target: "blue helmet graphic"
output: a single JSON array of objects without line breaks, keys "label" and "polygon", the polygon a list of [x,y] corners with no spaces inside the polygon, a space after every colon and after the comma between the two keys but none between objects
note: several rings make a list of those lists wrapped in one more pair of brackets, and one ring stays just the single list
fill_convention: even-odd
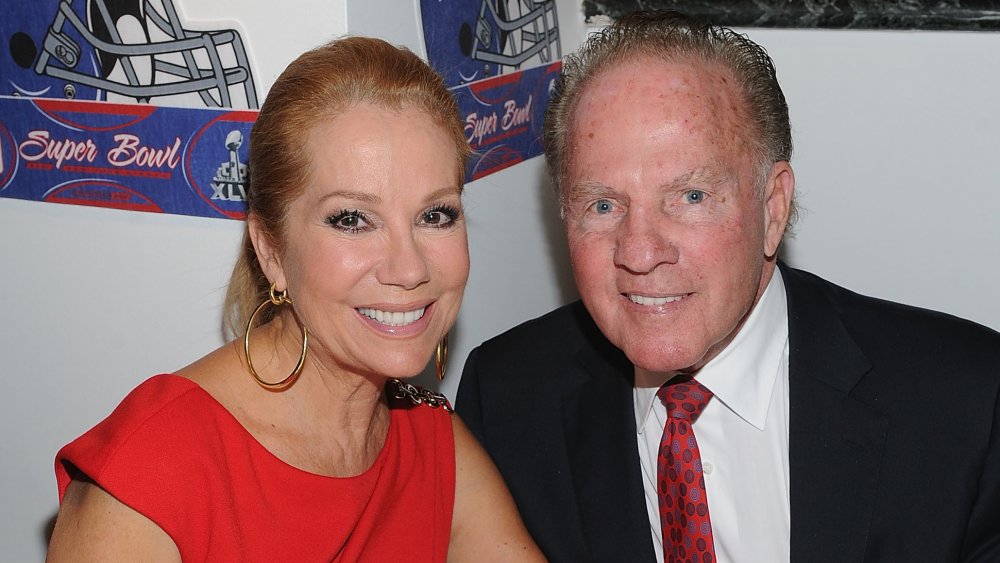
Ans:
[{"label": "blue helmet graphic", "polygon": [[184,27],[172,0],[38,0],[10,4],[0,22],[3,44],[0,54],[0,95],[74,99],[169,103],[170,98],[193,97],[197,106],[256,109],[258,105],[253,78],[241,37],[236,30],[193,30]]},{"label": "blue helmet graphic", "polygon": [[425,44],[431,65],[444,76],[449,86],[455,86],[480,80],[520,69],[522,65],[535,66],[550,63],[561,58],[556,0],[421,0],[421,11]]}]

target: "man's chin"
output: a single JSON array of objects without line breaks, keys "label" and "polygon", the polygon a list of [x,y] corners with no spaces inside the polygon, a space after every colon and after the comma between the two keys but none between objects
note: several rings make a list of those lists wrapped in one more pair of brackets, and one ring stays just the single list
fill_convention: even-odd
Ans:
[{"label": "man's chin", "polygon": [[635,367],[653,373],[664,373],[691,372],[701,366],[703,354],[694,353],[689,350],[672,347],[668,349],[646,345],[633,347],[626,346],[623,351]]}]

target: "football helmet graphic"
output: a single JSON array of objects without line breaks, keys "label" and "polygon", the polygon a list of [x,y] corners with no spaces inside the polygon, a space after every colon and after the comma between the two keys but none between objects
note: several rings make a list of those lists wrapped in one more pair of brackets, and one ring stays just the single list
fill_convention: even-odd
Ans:
[{"label": "football helmet graphic", "polygon": [[[555,0],[482,0],[478,16],[474,25],[464,21],[459,31],[459,44],[462,51],[469,58],[516,69],[526,61],[537,55],[543,65],[561,57]],[[555,49],[554,60],[552,50],[553,45]]]},{"label": "football helmet graphic", "polygon": [[6,53],[0,50],[0,95],[99,100],[112,100],[165,103],[180,101],[177,105],[257,109],[258,103],[253,78],[240,34],[235,30],[193,30],[184,27],[172,0],[40,0],[9,4],[0,23]]},{"label": "football helmet graphic", "polygon": [[420,0],[423,35],[428,58],[434,68],[444,76],[447,84],[452,87],[492,77],[516,70],[548,64],[562,58],[556,6],[556,0]]}]

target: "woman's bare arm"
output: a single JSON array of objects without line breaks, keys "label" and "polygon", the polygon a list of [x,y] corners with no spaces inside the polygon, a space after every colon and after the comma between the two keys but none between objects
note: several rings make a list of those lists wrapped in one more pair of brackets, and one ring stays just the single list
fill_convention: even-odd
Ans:
[{"label": "woman's bare arm", "polygon": [[63,499],[49,546],[47,562],[147,561],[152,562],[181,562],[178,549],[170,537],[149,519],[120,502],[94,483],[84,480],[74,480],[69,484]]},{"label": "woman's bare arm", "polygon": [[524,527],[513,500],[499,472],[488,455],[458,416],[453,416],[456,457],[456,496],[448,561],[473,561],[477,563],[494,562],[522,562],[545,561],[544,557]]}]

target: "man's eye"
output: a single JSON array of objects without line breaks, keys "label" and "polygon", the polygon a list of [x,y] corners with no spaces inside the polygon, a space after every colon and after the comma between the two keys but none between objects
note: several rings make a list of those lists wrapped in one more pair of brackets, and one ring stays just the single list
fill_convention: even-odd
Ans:
[{"label": "man's eye", "polygon": [[606,214],[611,213],[614,209],[614,204],[609,200],[604,199],[600,199],[595,202],[591,205],[591,209],[598,214]]},{"label": "man's eye", "polygon": [[706,193],[700,190],[688,190],[683,196],[686,203],[696,204],[701,203],[706,199],[707,195]]}]

